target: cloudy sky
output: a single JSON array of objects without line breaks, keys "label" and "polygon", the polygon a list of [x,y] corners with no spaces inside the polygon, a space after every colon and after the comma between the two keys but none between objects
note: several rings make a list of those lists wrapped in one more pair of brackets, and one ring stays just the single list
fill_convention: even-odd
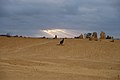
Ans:
[{"label": "cloudy sky", "polygon": [[98,33],[102,31],[105,31],[107,34],[112,35],[118,37],[120,37],[120,0],[0,0],[0,34],[10,33],[14,35],[16,34],[20,35],[33,36],[37,37],[42,36],[46,36],[51,37],[55,35],[56,34],[60,37],[72,37],[78,35],[79,35],[82,33],[97,31]]}]

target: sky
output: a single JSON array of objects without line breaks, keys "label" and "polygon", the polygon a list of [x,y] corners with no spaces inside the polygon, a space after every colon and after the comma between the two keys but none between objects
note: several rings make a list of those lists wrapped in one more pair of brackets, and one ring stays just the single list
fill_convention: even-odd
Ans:
[{"label": "sky", "polygon": [[81,33],[83,34],[89,32],[98,32],[98,36],[101,31],[107,32],[106,33],[106,35],[110,35],[115,37],[120,38],[120,0],[0,0],[0,34],[4,34],[9,33],[13,35],[20,35],[36,37],[46,36],[49,37],[54,37],[54,35],[58,35],[58,37],[72,37],[80,35]]}]

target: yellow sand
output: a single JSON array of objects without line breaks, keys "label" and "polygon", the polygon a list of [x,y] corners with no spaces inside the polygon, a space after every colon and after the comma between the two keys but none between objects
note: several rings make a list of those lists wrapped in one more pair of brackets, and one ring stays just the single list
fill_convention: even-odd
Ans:
[{"label": "yellow sand", "polygon": [[62,45],[56,45],[58,44],[60,39],[40,39],[20,38],[12,38],[0,37],[0,80],[120,80],[120,42],[119,40],[115,40],[115,42],[111,42],[108,40],[98,41],[94,41],[75,39],[65,39],[65,43],[62,47]]}]

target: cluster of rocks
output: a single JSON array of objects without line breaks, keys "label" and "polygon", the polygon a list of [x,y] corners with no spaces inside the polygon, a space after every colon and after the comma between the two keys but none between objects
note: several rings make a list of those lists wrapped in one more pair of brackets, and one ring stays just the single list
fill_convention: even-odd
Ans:
[{"label": "cluster of rocks", "polygon": [[91,37],[89,39],[90,41],[95,40],[93,41],[98,41],[98,39],[97,32],[93,32]]},{"label": "cluster of rocks", "polygon": [[[80,36],[74,38],[78,39],[82,39],[86,38],[90,40],[91,41],[98,41],[98,36],[97,32],[92,32],[94,33],[90,33],[84,34],[84,37],[82,33]],[[100,34],[100,39],[106,39],[106,35],[105,32],[102,31]]]},{"label": "cluster of rocks", "polygon": [[[101,40],[108,39],[112,39],[111,43],[112,42],[114,42],[113,37],[107,36],[107,38],[105,32],[102,31],[100,34],[100,38],[98,40],[98,36],[97,32],[89,33],[83,35],[82,33],[80,36],[76,37],[73,38],[78,39],[85,39],[83,38],[88,39],[91,41],[98,41],[100,39]],[[55,35],[54,39],[57,39],[57,35]]]},{"label": "cluster of rocks", "polygon": [[[98,39],[97,32],[93,32],[91,37],[89,38],[90,42],[91,40],[98,41]],[[106,35],[105,32],[102,31],[100,34],[100,40],[106,39]]]}]

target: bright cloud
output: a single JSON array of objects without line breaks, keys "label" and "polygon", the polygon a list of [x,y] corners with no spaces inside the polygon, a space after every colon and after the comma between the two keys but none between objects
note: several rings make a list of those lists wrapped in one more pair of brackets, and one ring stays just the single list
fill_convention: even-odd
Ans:
[{"label": "bright cloud", "polygon": [[[59,37],[74,37],[76,35],[72,34],[71,30],[67,29],[49,29],[47,30],[43,30],[44,33],[46,33],[52,37],[54,37],[56,35]],[[41,31],[41,30],[40,29],[40,31]],[[74,32],[75,32],[75,31],[74,30]]]}]

